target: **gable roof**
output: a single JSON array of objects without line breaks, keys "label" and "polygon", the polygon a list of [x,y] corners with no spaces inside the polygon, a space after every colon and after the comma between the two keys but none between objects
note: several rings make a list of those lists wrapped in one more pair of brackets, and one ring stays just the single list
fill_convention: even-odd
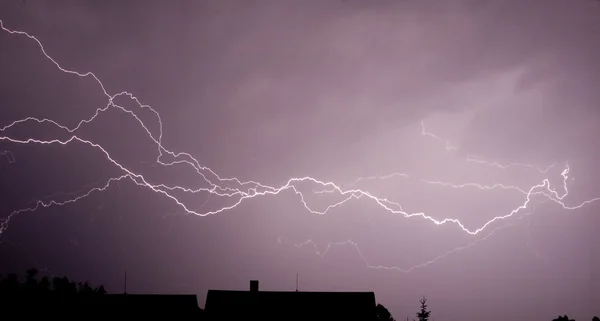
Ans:
[{"label": "gable roof", "polygon": [[374,320],[376,303],[374,292],[284,292],[262,291],[237,291],[209,290],[206,301],[205,310],[208,315],[215,320],[222,319],[242,318],[275,319],[283,319],[336,320]]}]

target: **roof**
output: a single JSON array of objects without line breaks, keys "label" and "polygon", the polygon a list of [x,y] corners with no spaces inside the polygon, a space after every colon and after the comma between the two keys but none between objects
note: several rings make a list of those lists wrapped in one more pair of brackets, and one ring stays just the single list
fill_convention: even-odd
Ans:
[{"label": "roof", "polygon": [[374,292],[301,292],[239,291],[209,290],[206,301],[205,311],[213,319],[251,318],[270,319],[285,319],[336,320],[374,320],[376,303]]},{"label": "roof", "polygon": [[149,317],[158,315],[167,314],[174,320],[195,319],[195,320],[202,319],[203,311],[199,308],[196,295],[162,295],[140,294],[107,294],[102,296],[102,299],[98,301],[95,307],[88,307],[95,310],[97,314],[106,316],[107,315],[115,316],[120,315],[124,315],[142,317]]},{"label": "roof", "polygon": [[100,301],[101,304],[106,305],[126,305],[129,307],[140,307],[156,309],[160,309],[164,308],[169,309],[199,309],[196,295],[184,295],[176,294],[178,295],[150,294],[105,294]]},{"label": "roof", "polygon": [[[166,313],[172,320],[203,320],[205,315],[203,310],[199,308],[196,295],[162,295],[140,294],[105,294],[100,296],[77,302],[62,304],[60,302],[52,301],[39,305],[39,309],[25,309],[25,312],[33,315],[41,311],[46,315],[59,317],[71,314],[75,311],[84,312],[97,318],[113,318],[119,316],[135,317],[139,318],[152,317]],[[13,305],[7,309],[23,312],[23,305]],[[22,302],[29,308],[38,306]]]}]

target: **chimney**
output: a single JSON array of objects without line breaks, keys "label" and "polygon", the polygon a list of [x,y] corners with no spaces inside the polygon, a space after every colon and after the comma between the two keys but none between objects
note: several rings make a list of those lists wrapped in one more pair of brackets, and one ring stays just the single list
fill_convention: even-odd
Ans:
[{"label": "chimney", "polygon": [[258,292],[259,288],[259,281],[257,280],[251,280],[250,283],[250,292]]}]

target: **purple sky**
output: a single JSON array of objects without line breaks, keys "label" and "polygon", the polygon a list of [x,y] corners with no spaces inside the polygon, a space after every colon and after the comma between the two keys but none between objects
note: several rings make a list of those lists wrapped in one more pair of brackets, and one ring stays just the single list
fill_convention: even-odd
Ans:
[{"label": "purple sky", "polygon": [[[508,318],[549,320],[563,313],[582,321],[600,313],[600,200],[599,146],[600,128],[600,2],[591,0],[431,1],[55,1],[24,1],[0,1],[0,160],[0,217],[12,217],[3,223],[0,238],[0,271],[5,272],[36,266],[48,273],[104,284],[110,292],[121,292],[124,269],[128,274],[128,293],[196,293],[203,307],[207,289],[248,289],[249,279],[259,279],[262,290],[293,290],[298,272],[302,291],[372,291],[397,319],[415,316],[421,294],[427,295],[435,320],[504,320]],[[72,133],[55,125],[73,128],[109,104],[101,86],[92,76],[82,77],[59,70],[51,58],[65,70],[94,73],[110,96],[127,90],[150,110],[124,95],[114,99],[115,104]],[[11,215],[15,211],[54,201],[61,202],[87,195],[76,202]],[[496,220],[472,236],[452,221],[439,225],[433,221],[458,220],[467,231],[475,231],[493,219],[525,206],[510,217]],[[146,180],[123,178],[102,191],[87,192],[127,173],[118,164]],[[67,140],[73,135],[102,147],[115,163],[101,149],[81,142],[44,145],[38,141]],[[335,183],[345,194],[311,180],[286,182],[294,177]],[[190,154],[177,157],[162,153],[145,129],[169,152]],[[212,191],[188,192],[166,188],[175,186],[191,189],[221,187]],[[12,123],[30,117],[56,121]],[[218,176],[263,184],[219,181]],[[187,163],[194,157],[202,168],[198,172]],[[555,194],[541,186],[546,178]],[[280,193],[263,194],[287,185]],[[26,31],[32,38],[9,31]],[[359,196],[332,208],[352,195]]]}]

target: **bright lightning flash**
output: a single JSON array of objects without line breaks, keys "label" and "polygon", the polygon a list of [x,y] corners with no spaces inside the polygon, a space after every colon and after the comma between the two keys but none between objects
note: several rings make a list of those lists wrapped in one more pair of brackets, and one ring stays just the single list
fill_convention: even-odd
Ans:
[{"label": "bright lightning flash", "polygon": [[[285,191],[290,190],[299,196],[299,200],[310,213],[324,215],[331,209],[342,205],[353,199],[361,199],[374,202],[387,212],[407,218],[418,217],[437,225],[452,224],[465,233],[472,235],[478,235],[496,222],[504,220],[527,208],[530,204],[533,196],[539,195],[567,210],[574,210],[600,199],[594,198],[575,205],[567,205],[563,200],[568,194],[567,182],[570,168],[567,162],[561,174],[563,178],[562,187],[564,193],[560,194],[552,187],[548,178],[544,178],[537,184],[526,189],[499,184],[488,186],[475,183],[456,184],[420,179],[421,183],[451,188],[477,188],[483,190],[501,189],[514,190],[524,195],[524,201],[506,214],[494,217],[478,228],[468,228],[456,218],[446,218],[439,220],[423,212],[410,213],[403,210],[400,204],[358,188],[343,188],[334,182],[324,181],[311,177],[299,177],[291,178],[282,186],[269,186],[253,181],[242,181],[236,178],[223,178],[209,168],[202,166],[199,161],[190,154],[182,152],[176,153],[163,146],[162,142],[163,134],[162,121],[158,112],[149,105],[142,104],[138,98],[131,93],[124,91],[113,94],[108,93],[100,79],[92,72],[80,72],[66,69],[48,54],[40,40],[24,31],[12,30],[6,27],[0,19],[0,27],[3,32],[16,36],[26,37],[35,42],[44,56],[60,71],[78,77],[93,78],[105,96],[107,101],[105,106],[96,110],[89,118],[81,120],[75,127],[68,127],[52,119],[29,117],[6,124],[0,124],[0,134],[5,133],[10,129],[26,123],[48,123],[68,133],[70,138],[63,140],[58,139],[44,140],[34,138],[20,139],[4,135],[0,136],[0,141],[16,144],[56,145],[83,144],[102,153],[109,163],[113,165],[121,172],[120,176],[112,177],[101,186],[92,188],[75,196],[62,201],[51,199],[46,201],[38,200],[32,206],[19,209],[8,214],[0,223],[0,238],[8,228],[11,219],[20,214],[54,206],[60,206],[76,202],[94,193],[104,191],[116,182],[127,179],[138,185],[169,199],[188,214],[203,216],[221,213],[233,209],[247,199],[270,195],[277,195]],[[121,164],[100,144],[82,138],[77,135],[78,130],[85,124],[93,122],[97,116],[110,108],[116,109],[132,117],[145,131],[148,137],[156,146],[158,153],[156,163],[166,167],[178,165],[187,166],[196,172],[200,179],[210,186],[203,188],[190,188],[177,185],[173,186],[153,182]],[[493,229],[485,236],[468,245],[451,250],[423,263],[407,269],[374,265],[367,262],[357,243],[350,240],[328,244],[324,251],[318,251],[316,244],[311,239],[297,246],[313,244],[318,255],[324,256],[332,245],[350,244],[354,246],[367,267],[408,272],[428,265],[451,254],[470,247],[488,238],[508,224]],[[200,193],[230,198],[234,202],[215,210],[202,212],[193,210],[175,196],[173,192]],[[329,205],[323,210],[317,210],[308,205],[299,183],[310,183],[318,187],[309,192],[316,193],[333,193],[342,196],[342,200]],[[119,97],[127,97],[137,103],[140,108],[149,110],[155,115],[158,122],[158,133],[153,133],[135,112],[119,105],[114,101]],[[527,167],[545,175],[555,164],[543,169],[531,165],[516,163],[505,165],[470,157],[465,161],[503,169],[516,166]],[[395,177],[409,178],[408,174],[394,173],[389,175],[358,178],[351,185],[356,186],[361,180],[388,179]],[[422,135],[445,143],[446,151],[457,150],[450,142],[426,131],[422,121]],[[11,151],[0,151],[9,163],[16,161]],[[164,156],[170,156],[171,161],[164,161]],[[519,219],[534,212],[530,211]]]}]

